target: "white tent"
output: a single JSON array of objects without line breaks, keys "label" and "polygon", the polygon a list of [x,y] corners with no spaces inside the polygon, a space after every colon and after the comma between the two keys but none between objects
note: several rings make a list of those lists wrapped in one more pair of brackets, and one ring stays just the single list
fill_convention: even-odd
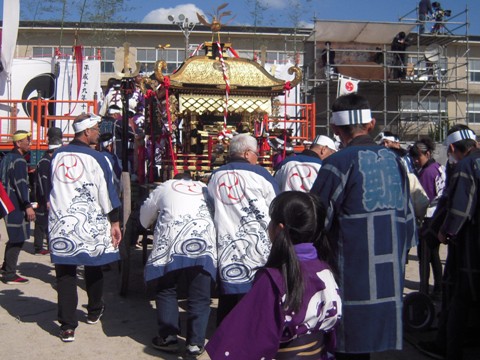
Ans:
[{"label": "white tent", "polygon": [[309,39],[311,41],[324,42],[328,41],[332,42],[345,43],[380,44],[390,44],[395,36],[402,31],[407,34],[415,28],[416,24],[378,22],[339,21],[316,20],[313,31]]}]

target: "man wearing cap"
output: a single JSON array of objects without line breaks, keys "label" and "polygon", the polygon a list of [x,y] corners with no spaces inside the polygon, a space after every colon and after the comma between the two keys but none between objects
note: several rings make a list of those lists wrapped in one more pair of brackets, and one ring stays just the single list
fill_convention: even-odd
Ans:
[{"label": "man wearing cap", "polygon": [[23,130],[19,130],[14,133],[12,138],[14,147],[13,150],[6,154],[0,163],[0,178],[15,209],[5,217],[5,222],[9,239],[5,246],[5,250],[4,261],[2,267],[4,274],[2,280],[4,283],[14,285],[21,284],[25,284],[30,281],[22,277],[17,274],[17,265],[20,251],[24,243],[30,236],[30,222],[35,220],[35,212],[30,202],[29,193],[28,170],[27,163],[24,157],[30,151],[30,139],[31,133]]},{"label": "man wearing cap", "polygon": [[89,146],[98,144],[100,117],[92,114],[81,114],[74,120],[73,127],[76,136],[69,144],[56,150],[52,159],[52,187],[50,195],[49,227],[51,260],[55,264],[58,298],[58,320],[61,326],[60,339],[65,342],[74,341],[74,330],[78,325],[76,310],[78,301],[76,285],[76,274],[77,266],[84,265],[84,276],[88,298],[86,323],[95,325],[104,313],[102,265],[119,260],[118,246],[121,240],[121,232],[119,223],[120,213],[120,202],[113,183],[112,170],[106,157]]},{"label": "man wearing cap", "polygon": [[34,233],[34,251],[35,255],[45,255],[49,253],[49,251],[43,247],[44,238],[47,237],[47,243],[48,241],[48,233],[47,229],[48,223],[48,211],[50,207],[49,199],[51,187],[51,161],[54,151],[62,145],[63,134],[60,128],[54,127],[50,127],[47,133],[48,148],[38,163],[35,173],[35,194],[38,205],[36,211],[36,215]]},{"label": "man wearing cap", "polygon": [[326,225],[327,236],[335,251],[343,309],[343,318],[337,331],[337,359],[370,359],[370,353],[402,348],[402,303],[404,272],[407,250],[417,243],[414,213],[410,198],[407,174],[400,160],[393,152],[376,144],[369,135],[375,125],[367,99],[357,94],[350,94],[337,98],[332,107],[331,128],[340,138],[345,148],[324,160],[311,191],[319,196],[322,203],[329,210]]},{"label": "man wearing cap", "polygon": [[300,154],[296,156],[287,158],[281,162],[274,176],[280,187],[281,191],[298,191],[309,192],[317,176],[323,160],[332,154],[336,152],[335,144],[329,137],[322,135],[317,135],[310,148],[305,150]]},{"label": "man wearing cap", "polygon": [[393,132],[385,131],[380,134],[380,139],[379,143],[387,148],[391,149],[394,152],[401,158],[408,173],[415,173],[413,162],[411,158],[408,153],[408,151],[402,148],[400,142],[398,135],[391,133]]},{"label": "man wearing cap", "polygon": [[438,204],[434,219],[441,219],[438,234],[439,241],[448,245],[448,253],[443,278],[445,287],[443,293],[442,309],[436,341],[432,343],[419,343],[419,349],[425,353],[449,360],[462,360],[464,341],[467,334],[467,323],[478,324],[480,320],[477,312],[468,312],[476,302],[477,306],[480,302],[480,200],[479,196],[480,180],[480,151],[476,139],[476,135],[468,126],[459,123],[449,130],[446,142],[449,152],[457,162],[449,179],[446,194]]}]

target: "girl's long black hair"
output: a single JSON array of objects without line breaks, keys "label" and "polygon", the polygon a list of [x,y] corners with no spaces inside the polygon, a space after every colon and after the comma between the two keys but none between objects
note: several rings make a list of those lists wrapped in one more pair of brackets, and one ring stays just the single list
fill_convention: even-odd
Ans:
[{"label": "girl's long black hair", "polygon": [[[299,261],[294,249],[294,245],[302,243],[314,243],[322,259],[324,255],[331,256],[327,241],[323,236],[323,232],[326,212],[316,196],[312,194],[295,191],[288,191],[280,194],[272,201],[270,208],[271,226],[278,228],[279,223],[283,225],[283,229],[279,230],[272,242],[272,248],[265,267],[278,268],[281,272],[285,281],[286,295],[285,307],[296,312],[301,305],[304,291],[304,284]],[[330,259],[325,258],[328,264]]]}]

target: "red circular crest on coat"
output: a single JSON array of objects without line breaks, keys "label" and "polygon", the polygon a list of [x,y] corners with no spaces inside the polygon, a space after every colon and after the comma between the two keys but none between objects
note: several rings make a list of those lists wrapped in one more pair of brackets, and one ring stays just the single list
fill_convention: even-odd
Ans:
[{"label": "red circular crest on coat", "polygon": [[172,189],[177,192],[188,195],[202,195],[202,186],[194,182],[193,182],[174,181],[172,185]]},{"label": "red circular crest on coat", "polygon": [[233,205],[241,202],[245,195],[245,179],[239,174],[235,172],[228,172],[219,176],[217,183],[217,189],[216,194],[218,199],[223,203],[227,205]]},{"label": "red circular crest on coat", "polygon": [[306,164],[299,164],[294,167],[288,174],[287,183],[290,188],[294,190],[299,190],[307,192],[310,189],[305,189],[304,185],[306,182],[312,184],[316,179],[317,174],[317,170],[313,166]]},{"label": "red circular crest on coat", "polygon": [[57,163],[54,173],[57,179],[62,182],[67,183],[73,183],[80,179],[84,175],[85,167],[81,159],[78,155],[69,153],[61,156]]}]

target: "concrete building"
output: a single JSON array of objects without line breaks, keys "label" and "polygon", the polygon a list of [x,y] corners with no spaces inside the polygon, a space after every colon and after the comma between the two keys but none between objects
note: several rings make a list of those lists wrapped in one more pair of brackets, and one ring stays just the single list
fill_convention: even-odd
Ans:
[{"label": "concrete building", "polygon": [[[256,58],[262,63],[296,63],[303,67],[305,80],[302,86],[295,88],[297,102],[315,102],[317,132],[329,134],[330,105],[336,97],[340,79],[338,74],[359,80],[358,91],[369,98],[379,131],[385,129],[398,133],[401,138],[411,140],[421,135],[429,135],[438,140],[443,140],[447,128],[457,122],[468,122],[476,131],[480,131],[480,36],[468,34],[468,14],[464,14],[465,20],[446,22],[438,34],[417,34],[415,21],[403,21],[395,23],[316,21],[313,29],[225,26],[220,33],[221,42],[229,42],[241,57]],[[167,73],[173,72],[185,59],[186,49],[190,55],[202,42],[213,40],[211,30],[204,25],[197,25],[187,31],[175,24],[113,23],[99,32],[87,23],[33,22],[21,22],[18,38],[16,57],[34,57],[71,56],[73,44],[84,45],[84,55],[101,59],[102,86],[106,85],[109,78],[123,70],[124,43],[130,43],[129,51],[132,58],[139,62],[143,71],[152,71],[156,60],[165,59],[168,67]],[[391,43],[395,36],[402,31],[406,33],[409,45],[404,52],[391,51]],[[335,51],[335,64],[329,64],[331,51]],[[404,58],[401,65],[394,59],[400,55]],[[404,73],[400,78],[394,75],[399,69]],[[448,27],[455,27],[454,33]],[[324,49],[329,41],[329,49]]]}]

